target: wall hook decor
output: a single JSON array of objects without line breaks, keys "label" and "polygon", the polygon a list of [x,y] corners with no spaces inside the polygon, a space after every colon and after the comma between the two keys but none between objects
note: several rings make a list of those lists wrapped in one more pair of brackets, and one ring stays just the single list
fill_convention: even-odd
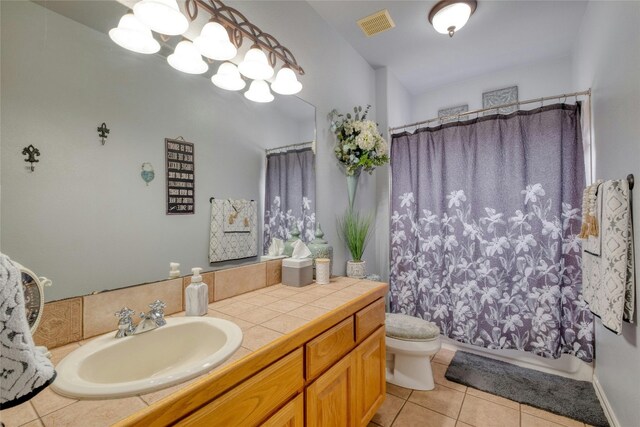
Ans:
[{"label": "wall hook decor", "polygon": [[27,156],[27,158],[23,161],[31,163],[30,168],[31,171],[33,172],[35,168],[33,164],[39,162],[39,160],[35,158],[40,156],[40,154],[39,150],[32,145],[28,145],[30,146],[23,148],[22,153],[22,154]]},{"label": "wall hook decor", "polygon": [[101,139],[102,145],[104,145],[108,136],[109,132],[110,134],[110,129],[108,129],[105,122],[103,122],[101,126],[97,128],[98,134]]}]

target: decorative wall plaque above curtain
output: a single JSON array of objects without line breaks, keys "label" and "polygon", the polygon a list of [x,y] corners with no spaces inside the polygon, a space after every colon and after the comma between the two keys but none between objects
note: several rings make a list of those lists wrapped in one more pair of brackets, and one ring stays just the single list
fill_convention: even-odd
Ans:
[{"label": "decorative wall plaque above curtain", "polygon": [[171,139],[165,138],[166,152],[167,215],[194,214],[195,210],[195,182],[194,159],[194,144],[180,139]]},{"label": "decorative wall plaque above curtain", "polygon": [[257,256],[257,203],[253,200],[216,199],[211,198],[211,223],[209,257],[210,262],[216,262],[246,258]]},{"label": "decorative wall plaque above curtain", "polygon": [[[513,86],[505,88],[486,92],[483,93],[483,108],[487,108],[518,102],[518,86]],[[488,111],[483,115],[502,114],[509,114],[517,110],[519,106],[515,105],[514,106]]]}]

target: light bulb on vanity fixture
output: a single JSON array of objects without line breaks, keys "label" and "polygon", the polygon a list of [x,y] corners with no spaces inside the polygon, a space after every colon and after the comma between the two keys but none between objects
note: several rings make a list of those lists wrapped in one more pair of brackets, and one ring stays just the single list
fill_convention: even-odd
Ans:
[{"label": "light bulb on vanity fixture", "polygon": [[200,74],[204,73],[208,70],[208,66],[202,58],[200,54],[191,41],[185,40],[179,42],[175,49],[174,53],[168,56],[167,59],[168,63],[175,69],[190,74]]},{"label": "light bulb on vanity fixture", "polygon": [[246,83],[242,78],[236,66],[230,62],[226,62],[221,64],[216,74],[210,78],[214,85],[224,90],[235,91],[243,89],[246,85]]},{"label": "light bulb on vanity fixture", "polygon": [[275,72],[269,63],[266,55],[257,45],[253,45],[245,55],[243,61],[239,64],[238,68],[241,74],[253,80],[266,80],[272,77]]},{"label": "light bulb on vanity fixture", "polygon": [[302,84],[298,81],[296,76],[293,70],[286,66],[285,66],[279,70],[274,81],[271,86],[274,92],[283,95],[292,95],[298,93],[302,88]]},{"label": "light bulb on vanity fixture", "polygon": [[128,13],[120,19],[117,27],[109,30],[109,36],[115,43],[124,48],[138,53],[147,54],[152,54],[160,51],[160,45],[153,37],[150,29],[137,19],[133,13]]},{"label": "light bulb on vanity fixture", "polygon": [[263,80],[254,80],[251,84],[248,91],[245,92],[244,95],[249,100],[260,103],[267,103],[273,101],[274,97],[270,90],[269,86],[267,82]]},{"label": "light bulb on vanity fixture", "polygon": [[194,44],[201,54],[206,57],[214,60],[225,61],[229,60],[235,57],[237,53],[237,49],[230,41],[227,31],[220,23],[211,21],[203,27],[199,36],[194,40]]},{"label": "light bulb on vanity fixture", "polygon": [[434,5],[429,14],[428,19],[436,31],[442,34],[447,34],[451,37],[467,23],[470,17],[475,11],[477,7],[477,0],[443,0]]},{"label": "light bulb on vanity fixture", "polygon": [[189,23],[186,17],[181,13],[176,0],[142,0],[135,4],[133,8],[134,13],[140,21],[156,32],[167,35],[181,35],[188,29]]}]

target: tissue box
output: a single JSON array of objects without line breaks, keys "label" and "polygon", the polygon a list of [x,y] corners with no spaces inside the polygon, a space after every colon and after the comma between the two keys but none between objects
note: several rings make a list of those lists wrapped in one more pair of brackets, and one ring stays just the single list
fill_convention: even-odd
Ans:
[{"label": "tissue box", "polygon": [[287,286],[302,287],[313,283],[313,274],[312,259],[308,258],[299,259],[289,258],[285,258],[282,262],[282,284]]}]

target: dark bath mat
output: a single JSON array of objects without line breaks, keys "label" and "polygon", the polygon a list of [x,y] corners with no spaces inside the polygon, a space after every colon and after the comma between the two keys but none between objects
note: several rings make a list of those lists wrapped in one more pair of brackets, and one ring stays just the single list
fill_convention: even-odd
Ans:
[{"label": "dark bath mat", "polygon": [[609,427],[608,422],[591,383],[567,378],[517,366],[509,363],[461,351],[457,351],[446,372],[445,377],[449,380],[518,402],[524,404],[577,420],[596,427]]}]

